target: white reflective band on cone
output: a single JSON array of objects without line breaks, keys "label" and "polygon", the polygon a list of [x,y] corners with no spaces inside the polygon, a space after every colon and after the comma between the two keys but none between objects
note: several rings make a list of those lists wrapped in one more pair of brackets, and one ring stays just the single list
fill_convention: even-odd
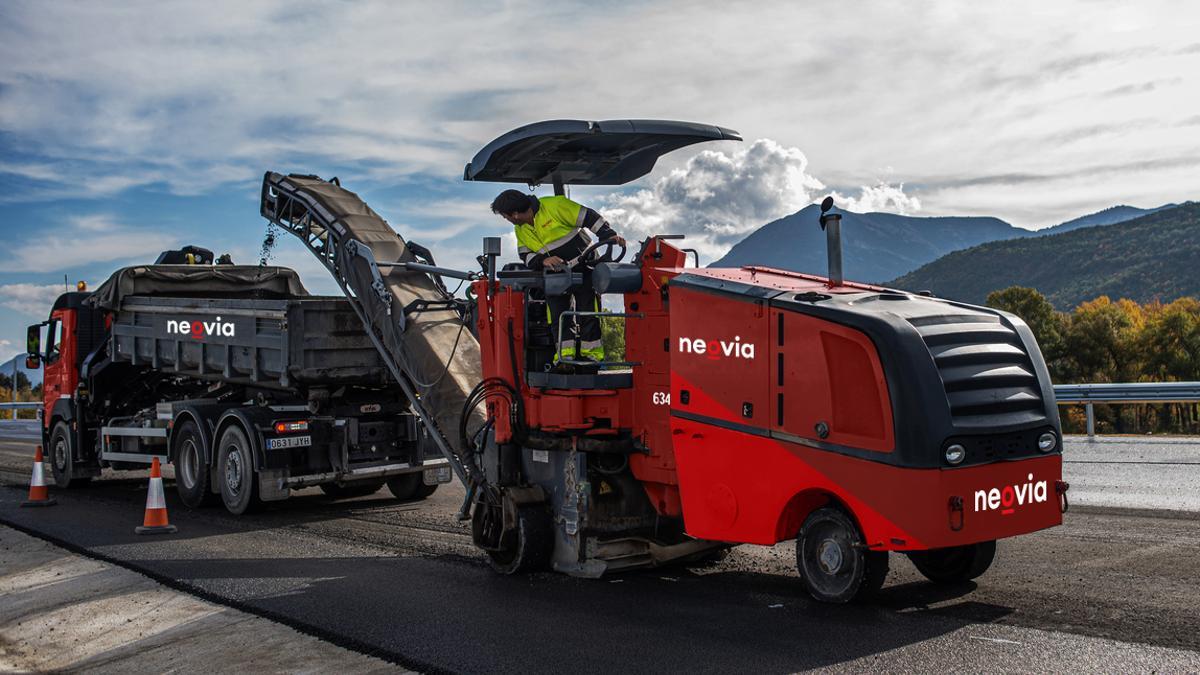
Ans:
[{"label": "white reflective band on cone", "polygon": [[31,481],[31,486],[38,487],[45,486],[43,471],[43,466],[41,462],[35,462],[33,466]]},{"label": "white reflective band on cone", "polygon": [[162,509],[166,508],[165,499],[161,478],[151,478],[146,505],[146,509]]}]

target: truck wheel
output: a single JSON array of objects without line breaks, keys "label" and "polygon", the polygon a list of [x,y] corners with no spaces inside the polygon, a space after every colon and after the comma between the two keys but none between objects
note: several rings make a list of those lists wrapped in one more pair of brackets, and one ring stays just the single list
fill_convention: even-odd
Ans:
[{"label": "truck wheel", "polygon": [[488,505],[482,501],[477,503],[472,518],[473,541],[487,553],[491,567],[497,572],[505,575],[542,570],[549,565],[554,545],[554,525],[550,514],[543,504],[522,505],[518,507],[516,527],[503,532],[502,511],[498,505]]},{"label": "truck wheel", "polygon": [[886,552],[872,551],[864,549],[864,540],[855,523],[843,510],[835,507],[824,507],[811,513],[801,527],[797,540],[797,568],[807,591],[818,601],[834,603],[845,603],[857,597],[869,596],[881,588],[888,572],[888,556]]},{"label": "truck wheel", "polygon": [[207,460],[208,453],[198,427],[194,421],[188,420],[174,430],[173,434],[175,445],[174,461],[177,491],[182,502],[189,508],[195,509],[212,503],[214,497],[210,489],[210,466]]},{"label": "truck wheel", "polygon": [[91,476],[74,476],[76,462],[73,450],[73,438],[67,423],[60,421],[53,428],[50,439],[50,456],[52,472],[56,487],[65,489],[82,487],[90,482]]},{"label": "truck wheel", "polygon": [[218,447],[218,461],[217,466],[221,497],[226,508],[231,514],[240,515],[259,507],[257,476],[253,468],[253,459],[250,444],[243,430],[236,425],[230,425],[222,433]]},{"label": "truck wheel", "polygon": [[923,551],[915,551],[908,554],[915,567],[929,580],[941,584],[958,584],[977,578],[988,569],[994,560],[997,543],[993,540],[976,544]]},{"label": "truck wheel", "polygon": [[383,485],[383,481],[364,481],[344,484],[330,483],[321,484],[319,487],[326,495],[334,499],[341,499],[371,495],[378,491]]},{"label": "truck wheel", "polygon": [[425,486],[421,472],[393,476],[387,480],[387,486],[394,497],[401,501],[420,501],[430,496],[437,490],[438,484]]}]

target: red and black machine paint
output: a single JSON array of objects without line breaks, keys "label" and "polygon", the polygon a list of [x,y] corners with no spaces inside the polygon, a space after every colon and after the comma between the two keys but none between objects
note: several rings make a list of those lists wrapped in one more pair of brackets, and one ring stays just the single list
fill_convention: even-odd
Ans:
[{"label": "red and black machine paint", "polygon": [[[631,263],[604,258],[580,274],[507,269],[473,283],[484,379],[473,402],[486,403],[488,424],[470,434],[488,483],[473,512],[475,542],[489,552],[494,568],[507,572],[544,565],[587,577],[616,569],[719,555],[731,544],[771,544],[796,538],[798,572],[817,599],[842,602],[880,587],[887,573],[888,551],[904,552],[932,581],[959,582],[982,574],[992,562],[996,540],[1059,525],[1067,502],[1061,475],[1061,432],[1051,382],[1033,335],[1018,317],[996,310],[842,280],[767,268],[703,269],[686,266],[687,253],[662,236],[647,238]],[[524,127],[492,143],[467,168],[468,179],[537,183],[543,173],[561,183],[610,184],[623,181],[622,158],[686,145],[661,142],[668,123],[657,123],[658,146],[626,129],[595,129],[573,136],[557,128]],[[625,360],[610,367],[552,363],[558,326],[546,325],[545,296],[589,283],[600,293],[624,297]],[[585,155],[566,146],[590,144],[593,158],[606,148],[612,161],[600,168],[544,159]],[[728,130],[689,124],[692,141],[737,138]],[[544,163],[537,166],[529,149],[535,141]]]}]

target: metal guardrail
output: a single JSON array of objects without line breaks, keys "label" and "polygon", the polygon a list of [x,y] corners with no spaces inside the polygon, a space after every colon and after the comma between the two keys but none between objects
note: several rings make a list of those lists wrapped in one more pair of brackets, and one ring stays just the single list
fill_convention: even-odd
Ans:
[{"label": "metal guardrail", "polygon": [[43,404],[42,402],[33,401],[29,402],[4,402],[0,403],[0,410],[11,410],[11,419],[17,419],[17,411],[23,409],[40,409]]},{"label": "metal guardrail", "polygon": [[1085,404],[1087,433],[1089,437],[1095,435],[1094,403],[1147,403],[1200,402],[1200,382],[1147,382],[1145,383],[1099,383],[1054,385],[1054,392],[1058,404]]}]

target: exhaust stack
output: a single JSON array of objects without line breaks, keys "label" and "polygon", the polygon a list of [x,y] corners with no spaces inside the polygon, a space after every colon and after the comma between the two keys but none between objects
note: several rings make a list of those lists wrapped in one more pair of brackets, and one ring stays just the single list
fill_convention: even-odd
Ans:
[{"label": "exhaust stack", "polygon": [[827,244],[827,257],[829,286],[836,287],[843,285],[842,252],[840,226],[841,215],[836,213],[828,213],[834,203],[832,196],[827,196],[821,204],[820,226],[826,232]]}]

